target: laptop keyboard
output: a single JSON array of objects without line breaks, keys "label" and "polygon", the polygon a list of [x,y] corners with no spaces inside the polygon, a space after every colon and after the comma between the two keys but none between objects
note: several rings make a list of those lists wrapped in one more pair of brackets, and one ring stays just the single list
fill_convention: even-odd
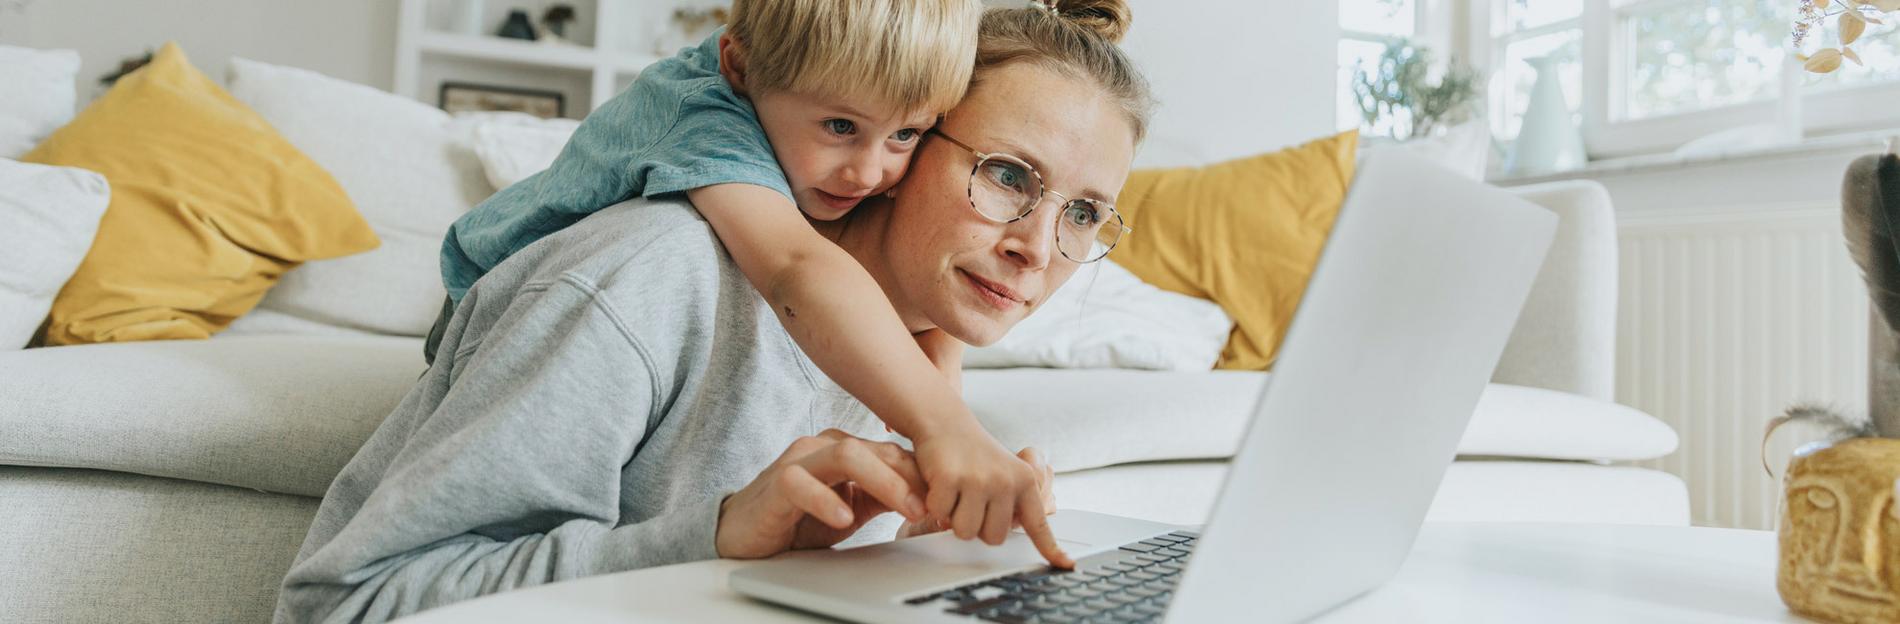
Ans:
[{"label": "laptop keyboard", "polygon": [[1084,558],[1073,572],[1046,568],[999,577],[909,599],[904,603],[922,608],[940,608],[946,612],[992,622],[1011,623],[1110,623],[1159,621],[1171,599],[1179,576],[1192,552],[1198,533],[1180,531],[1125,545],[1120,550]]}]

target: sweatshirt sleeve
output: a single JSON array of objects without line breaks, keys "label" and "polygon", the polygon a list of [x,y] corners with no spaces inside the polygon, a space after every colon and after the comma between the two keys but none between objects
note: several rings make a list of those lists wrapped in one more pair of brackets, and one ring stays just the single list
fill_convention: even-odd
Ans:
[{"label": "sweatshirt sleeve", "polygon": [[569,280],[525,287],[477,345],[460,344],[447,367],[440,359],[428,375],[450,375],[449,388],[434,409],[388,429],[393,441],[372,440],[352,463],[386,466],[381,472],[346,469],[327,496],[361,503],[326,544],[308,545],[285,579],[276,619],[280,622],[379,621],[486,594],[567,579],[715,557],[714,540],[720,496],[711,492],[703,501],[631,524],[619,525],[623,468],[660,414],[662,391],[649,355],[611,307],[589,285]]}]

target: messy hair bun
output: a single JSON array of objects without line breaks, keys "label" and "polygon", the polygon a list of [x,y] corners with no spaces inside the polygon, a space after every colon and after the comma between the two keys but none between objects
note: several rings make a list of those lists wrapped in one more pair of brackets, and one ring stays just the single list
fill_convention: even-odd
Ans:
[{"label": "messy hair bun", "polygon": [[1021,8],[991,8],[984,13],[979,31],[977,55],[972,84],[980,84],[988,72],[1018,62],[1032,63],[1094,83],[1122,109],[1138,142],[1143,137],[1153,105],[1149,84],[1117,45],[1129,28],[1133,17],[1126,0],[1035,0]]},{"label": "messy hair bun", "polygon": [[1064,19],[1093,32],[1110,43],[1119,43],[1128,30],[1132,19],[1132,14],[1125,0],[1047,0],[1047,4],[1054,7],[1056,14]]}]

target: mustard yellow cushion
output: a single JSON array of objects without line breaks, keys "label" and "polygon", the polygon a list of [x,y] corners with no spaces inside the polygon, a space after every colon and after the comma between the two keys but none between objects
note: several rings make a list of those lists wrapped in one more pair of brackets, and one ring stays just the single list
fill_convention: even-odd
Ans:
[{"label": "mustard yellow cushion", "polygon": [[21,160],[87,169],[102,174],[110,184],[111,200],[89,253],[55,299],[40,341],[48,345],[141,340],[206,338],[251,309],[282,274],[303,261],[341,256],[373,249],[380,242],[336,181],[262,120],[194,67],[176,45],[166,44],[149,65],[125,78]]},{"label": "mustard yellow cushion", "polygon": [[1215,367],[1223,369],[1263,370],[1270,367],[1341,205],[1354,172],[1357,134],[1356,130],[1280,151],[1202,167],[1133,171],[1116,204],[1134,231],[1113,250],[1112,258],[1145,281],[1170,291],[1213,300],[1235,320],[1235,327]]}]

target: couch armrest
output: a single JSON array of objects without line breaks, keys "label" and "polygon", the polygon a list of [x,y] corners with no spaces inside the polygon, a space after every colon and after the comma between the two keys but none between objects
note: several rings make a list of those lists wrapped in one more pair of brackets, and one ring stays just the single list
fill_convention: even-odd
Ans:
[{"label": "couch armrest", "polygon": [[1555,213],[1561,219],[1550,250],[1493,376],[1493,382],[1552,389],[1606,401],[1614,400],[1614,357],[1616,333],[1618,262],[1617,235],[1612,204],[1606,189],[1594,181],[1565,181],[1506,189]]}]

